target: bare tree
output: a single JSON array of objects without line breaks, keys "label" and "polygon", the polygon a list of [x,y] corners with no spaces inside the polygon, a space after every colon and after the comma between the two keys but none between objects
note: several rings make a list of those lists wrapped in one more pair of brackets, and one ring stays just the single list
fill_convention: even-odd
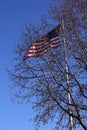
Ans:
[{"label": "bare tree", "polygon": [[[22,35],[20,42],[17,47],[16,52],[17,56],[16,60],[18,60],[18,62],[14,66],[14,70],[9,73],[11,77],[11,80],[15,82],[14,83],[15,88],[13,87],[12,86],[14,94],[12,95],[12,99],[17,100],[16,99],[21,102],[24,101],[28,103],[31,100],[33,104],[33,107],[36,112],[36,114],[34,118],[36,125],[37,126],[41,124],[47,124],[50,119],[51,121],[55,120],[55,129],[61,129],[65,128],[70,129],[69,118],[70,117],[74,118],[73,119],[73,128],[81,127],[81,129],[87,130],[87,74],[87,4],[86,0],[75,0],[69,1],[71,0],[60,2],[60,8],[59,5],[59,1],[56,0],[55,3],[53,0],[53,3],[48,12],[49,18],[54,19],[55,22],[60,22],[61,26],[60,31],[60,47],[56,49],[53,49],[46,53],[46,55],[36,58],[30,58],[25,61],[23,61],[23,57],[27,52],[31,43],[36,39],[38,38],[43,34],[47,33],[49,30],[48,28],[49,26],[51,31],[52,27],[52,26],[48,24],[45,20],[42,22],[41,26],[37,27],[37,29],[30,24],[30,25],[25,27],[25,31]],[[70,95],[70,101],[69,103],[68,94]],[[68,71],[66,71],[66,66],[67,64]],[[67,74],[68,76],[68,83],[67,80]],[[63,29],[63,25],[64,23],[64,27]],[[65,48],[66,46],[66,50],[65,52]],[[67,59],[66,61],[66,57],[67,55]],[[62,22],[63,19],[63,24]],[[65,44],[64,42],[65,39]]]}]

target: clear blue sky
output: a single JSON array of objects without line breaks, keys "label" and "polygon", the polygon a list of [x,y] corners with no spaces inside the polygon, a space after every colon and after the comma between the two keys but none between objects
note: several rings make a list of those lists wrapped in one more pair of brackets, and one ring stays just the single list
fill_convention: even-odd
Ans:
[{"label": "clear blue sky", "polygon": [[[32,115],[33,117],[33,112],[31,108],[32,107],[31,104],[26,105],[22,104],[14,104],[10,102],[10,90],[8,87],[9,84],[10,86],[10,82],[6,70],[5,72],[5,67],[11,65],[13,56],[14,56],[13,49],[15,46],[15,45],[21,34],[22,29],[24,24],[29,22],[31,19],[34,23],[38,23],[40,19],[41,14],[45,12],[48,9],[49,5],[49,0],[0,0],[0,130],[35,130],[33,124],[33,122],[29,122],[29,119]],[[52,130],[53,126],[52,128],[51,124],[44,127],[41,127],[40,130]]]}]

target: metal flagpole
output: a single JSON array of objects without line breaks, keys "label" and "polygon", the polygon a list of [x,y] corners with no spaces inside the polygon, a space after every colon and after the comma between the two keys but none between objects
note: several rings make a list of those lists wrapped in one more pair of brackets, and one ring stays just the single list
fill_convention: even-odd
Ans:
[{"label": "metal flagpole", "polygon": [[65,62],[66,76],[66,81],[67,85],[68,97],[68,102],[69,106],[68,104],[69,114],[69,118],[70,126],[70,130],[73,130],[73,119],[71,115],[70,115],[72,112],[71,107],[70,103],[71,105],[71,98],[69,90],[69,82],[68,69],[67,59],[66,46],[67,45],[65,36],[64,25],[64,20],[62,18],[62,27],[64,35],[63,36],[64,48],[65,58]]}]

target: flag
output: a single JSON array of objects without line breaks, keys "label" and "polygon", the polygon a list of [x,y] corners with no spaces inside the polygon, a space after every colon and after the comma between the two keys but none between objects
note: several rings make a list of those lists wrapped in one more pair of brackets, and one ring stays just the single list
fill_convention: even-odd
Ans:
[{"label": "flag", "polygon": [[28,53],[24,56],[24,60],[26,60],[28,58],[34,57],[38,57],[43,55],[47,52],[48,52],[50,48],[58,48],[59,46],[59,31],[60,25],[57,26],[52,30],[46,34],[35,41],[33,42],[28,51]]}]

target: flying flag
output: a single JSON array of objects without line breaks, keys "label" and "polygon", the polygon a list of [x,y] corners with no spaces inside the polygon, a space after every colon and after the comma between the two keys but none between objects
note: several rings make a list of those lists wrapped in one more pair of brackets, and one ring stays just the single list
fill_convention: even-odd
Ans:
[{"label": "flying flag", "polygon": [[58,48],[60,44],[59,43],[59,31],[60,25],[57,26],[52,30],[45,35],[41,37],[40,38],[33,42],[29,49],[27,54],[24,56],[24,60],[26,60],[28,58],[34,57],[38,57],[43,55],[47,52],[48,52],[50,48]]}]

